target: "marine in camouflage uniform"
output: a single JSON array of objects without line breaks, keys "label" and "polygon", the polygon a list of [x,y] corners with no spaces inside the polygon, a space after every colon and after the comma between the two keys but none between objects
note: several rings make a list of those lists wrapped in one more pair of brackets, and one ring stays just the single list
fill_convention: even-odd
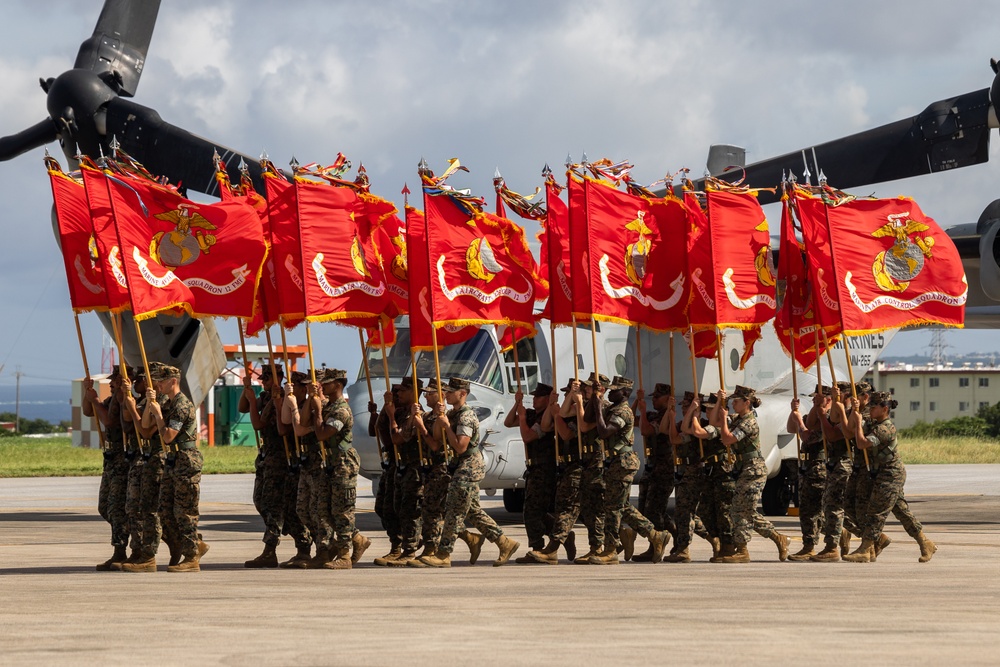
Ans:
[{"label": "marine in camouflage uniform", "polygon": [[[122,569],[132,572],[151,572],[156,570],[156,556],[162,536],[162,526],[159,513],[160,493],[165,460],[165,455],[155,423],[148,427],[142,426],[142,416],[146,411],[148,389],[150,384],[144,374],[136,373],[136,389],[142,391],[142,397],[138,404],[132,394],[130,382],[123,381],[124,406],[128,410],[125,416],[125,430],[129,438],[129,447],[138,451],[129,475],[129,485],[126,502],[131,530],[131,554],[128,560],[122,565]],[[169,397],[157,392],[156,399],[162,409]],[[157,362],[150,362],[151,373],[161,365]],[[143,437],[136,436],[136,423]]]},{"label": "marine in camouflage uniform", "polygon": [[801,440],[799,451],[798,485],[798,498],[799,520],[803,545],[799,552],[789,555],[789,560],[800,562],[808,561],[814,553],[822,532],[822,498],[826,483],[826,457],[822,424],[830,408],[831,387],[817,387],[817,391],[813,393],[813,405],[805,421],[798,418],[798,398],[792,401],[793,411],[789,418],[789,432],[799,431]]},{"label": "marine in camouflage uniform", "polygon": [[827,434],[827,457],[826,464],[827,476],[822,500],[823,516],[824,550],[810,557],[813,562],[835,562],[840,560],[840,546],[843,541],[843,537],[847,491],[853,472],[850,450],[854,447],[853,440],[849,441],[844,434],[850,414],[844,407],[844,403],[851,400],[851,384],[842,382],[836,387],[840,400],[832,404],[830,414],[821,422]]},{"label": "marine in camouflage uniform", "polygon": [[[737,385],[733,395],[734,417],[728,418],[724,409],[719,411],[717,424],[720,429],[723,443],[730,446],[736,458],[734,470],[736,476],[732,510],[734,529],[735,554],[720,558],[723,563],[743,563],[750,562],[748,546],[754,532],[776,543],[780,562],[787,558],[789,539],[777,531],[772,523],[757,511],[767,478],[767,468],[760,449],[760,431],[754,411],[761,404],[752,388]],[[718,395],[721,406],[725,406],[726,398],[725,392],[720,390]]]},{"label": "marine in camouflage uniform", "polygon": [[98,500],[98,512],[111,526],[111,543],[115,551],[110,558],[96,567],[97,571],[110,571],[115,563],[122,564],[126,559],[126,548],[129,536],[129,528],[126,510],[126,501],[128,482],[129,461],[126,456],[121,419],[121,377],[117,366],[109,377],[111,396],[100,402],[92,381],[88,378],[84,383],[85,397],[83,413],[86,417],[95,416],[99,421],[104,443],[102,475]]},{"label": "marine in camouflage uniform", "polygon": [[421,502],[423,494],[423,480],[420,468],[423,448],[415,418],[417,393],[424,387],[422,381],[417,377],[415,387],[413,377],[403,377],[398,390],[399,410],[394,409],[394,419],[398,424],[391,436],[399,457],[394,485],[393,508],[398,519],[400,546],[400,556],[384,561],[388,566],[402,566],[417,556],[420,534]]},{"label": "marine in camouflage uniform", "polygon": [[691,435],[702,440],[701,448],[704,450],[705,490],[699,502],[699,513],[710,533],[717,537],[720,545],[718,553],[709,560],[718,563],[720,558],[735,554],[734,527],[732,516],[732,507],[735,490],[735,482],[732,475],[733,465],[729,458],[727,449],[720,438],[720,430],[710,423],[719,407],[715,396],[707,396],[692,402],[692,406],[697,404],[706,406],[709,417],[709,424],[703,427],[699,420],[692,419],[690,425]]},{"label": "marine in camouflage uniform", "polygon": [[[292,423],[300,443],[300,467],[296,509],[298,517],[307,528],[315,548],[315,555],[309,560],[298,559],[281,566],[309,569],[321,568],[331,560],[330,546],[333,530],[330,520],[330,478],[323,460],[330,466],[330,453],[318,438],[313,427],[319,415],[313,414],[315,392],[309,374],[301,373],[297,379],[294,395],[286,398],[284,411],[292,412]],[[320,399],[321,405],[325,399]]]},{"label": "marine in camouflage uniform", "polygon": [[666,404],[671,398],[671,388],[668,384],[657,383],[651,396],[655,410],[650,412],[640,409],[640,428],[647,451],[644,473],[639,483],[638,510],[650,520],[658,530],[665,530],[676,538],[677,528],[668,510],[669,498],[674,491],[675,463],[669,435],[661,426],[668,426],[663,420],[666,413]]},{"label": "marine in camouflage uniform", "polygon": [[419,562],[420,557],[435,555],[443,532],[445,503],[451,479],[443,449],[439,447],[435,449],[429,445],[434,433],[434,424],[437,418],[435,407],[438,401],[443,399],[436,380],[432,379],[425,391],[430,410],[420,413],[415,422],[423,442],[426,464],[422,467],[423,495],[421,506],[421,532],[424,545],[423,552],[414,560]]},{"label": "marine in camouflage uniform", "polygon": [[[573,527],[581,512],[581,483],[583,472],[583,463],[580,456],[580,443],[577,428],[577,415],[569,416],[579,405],[580,384],[572,380],[562,391],[565,397],[561,406],[554,410],[556,433],[559,442],[561,463],[557,467],[557,477],[554,501],[553,523],[548,542],[543,548],[530,551],[527,555],[536,562],[544,564],[557,564],[559,547],[564,545],[569,561],[576,559],[575,535]],[[550,406],[556,402],[557,397],[554,393],[550,400]]]},{"label": "marine in camouflage uniform", "polygon": [[597,414],[607,408],[610,404],[603,396],[605,388],[610,384],[610,380],[602,374],[598,376],[592,373],[590,378],[582,384],[591,387],[582,419],[578,415],[578,423],[582,423],[583,456],[582,461],[583,467],[580,484],[580,518],[587,529],[588,534],[589,552],[573,560],[577,564],[590,564],[590,557],[603,551],[605,539],[605,507],[604,496],[605,492],[604,471],[605,443],[600,438],[597,431]]},{"label": "marine in camouflage uniform", "polygon": [[617,546],[622,545],[627,559],[631,558],[636,532],[648,539],[653,550],[652,562],[660,562],[669,536],[665,531],[660,531],[629,502],[632,481],[639,468],[639,460],[633,449],[634,437],[634,413],[627,401],[633,385],[631,380],[616,375],[609,386],[610,405],[597,414],[597,432],[606,442],[604,513],[605,542],[603,551],[590,557],[591,564],[618,564]]},{"label": "marine in camouflage uniform", "polygon": [[[479,504],[479,482],[485,477],[485,465],[479,446],[479,421],[474,411],[465,402],[470,386],[468,380],[452,377],[445,389],[447,400],[453,407],[444,417],[441,403],[437,407],[439,416],[437,425],[458,455],[453,463],[455,468],[445,504],[445,522],[439,548],[434,556],[426,556],[410,562],[435,567],[450,567],[455,540],[460,537],[469,545],[471,555],[470,563],[474,564],[482,545],[483,538],[495,543],[501,552],[493,566],[504,565],[520,544],[505,536],[494,520],[483,511]],[[460,532],[467,520],[480,531],[481,535],[473,535],[465,531]],[[465,451],[458,452],[463,438],[469,438]]]},{"label": "marine in camouflage uniform", "polygon": [[[523,520],[530,550],[541,550],[545,545],[545,537],[552,532],[557,472],[557,458],[555,450],[555,404],[549,409],[553,388],[540,382],[531,393],[533,405],[529,410],[524,407],[520,390],[515,396],[515,405],[505,418],[505,426],[509,428],[517,425],[524,443],[526,455],[525,490]],[[529,554],[516,559],[517,563],[536,563]]]},{"label": "marine in camouflage uniform", "polygon": [[199,571],[201,557],[206,549],[198,534],[199,504],[203,457],[198,448],[196,410],[190,399],[179,390],[180,370],[166,365],[160,373],[151,377],[168,398],[160,411],[152,410],[162,441],[166,441],[167,455],[160,490],[160,518],[163,528],[164,541],[175,546],[184,559],[178,564],[167,567],[170,572]]},{"label": "marine in camouflage uniform", "polygon": [[[353,446],[353,415],[343,394],[347,381],[347,371],[336,369],[326,369],[318,380],[322,386],[324,396],[328,398],[321,411],[321,421],[315,425],[317,437],[325,441],[328,453],[328,466],[331,472],[329,485],[330,495],[328,502],[332,532],[330,547],[330,558],[323,566],[329,569],[352,569],[351,545],[355,530],[355,518],[357,479],[360,468],[360,458]],[[320,398],[314,397],[313,411]]]},{"label": "marine in camouflage uniform", "polygon": [[[708,480],[701,462],[701,446],[698,440],[690,434],[690,424],[693,419],[700,418],[700,406],[691,407],[694,396],[693,392],[685,392],[682,402],[684,417],[680,424],[671,423],[670,437],[676,444],[677,457],[674,462],[675,476],[675,512],[677,531],[674,547],[670,554],[664,558],[665,562],[685,563],[690,561],[689,547],[694,533],[713,543],[713,556],[719,551],[719,542],[698,514],[700,501],[707,493]],[[671,407],[664,418],[672,420],[674,413]]]},{"label": "marine in camouflage uniform", "polygon": [[379,518],[390,542],[390,552],[378,560],[397,559],[401,553],[401,528],[394,501],[398,468],[395,452],[392,442],[392,432],[399,426],[389,416],[387,408],[390,402],[397,399],[394,391],[378,415],[374,428],[375,432],[369,435],[376,436],[381,449],[380,453],[382,473],[379,478],[376,494],[374,511]]},{"label": "marine in camouflage uniform", "polygon": [[260,432],[261,443],[255,463],[255,478],[253,494],[254,505],[264,522],[265,530],[262,539],[265,546],[260,556],[244,563],[246,568],[270,568],[279,566],[276,551],[282,534],[291,534],[296,543],[297,551],[308,550],[309,542],[303,527],[294,512],[286,517],[287,497],[286,487],[289,483],[292,447],[288,447],[287,433],[282,434],[284,427],[280,422],[280,407],[282,399],[280,387],[283,371],[280,366],[275,365],[277,380],[272,375],[271,365],[265,365],[261,372],[261,381],[265,390],[258,396],[254,395],[249,378],[244,378],[245,389],[238,406],[239,412],[250,413],[252,425]]},{"label": "marine in camouflage uniform", "polygon": [[[875,546],[882,534],[887,517],[896,507],[902,497],[906,476],[906,471],[897,449],[897,431],[888,414],[897,405],[888,392],[879,392],[872,395],[871,402],[872,409],[870,424],[865,428],[860,418],[853,419],[859,446],[869,451],[873,474],[871,495],[868,500],[867,512],[862,529],[862,543],[854,553],[847,555],[843,559],[855,562],[870,562],[875,560],[876,554]],[[924,535],[921,528],[914,537],[922,552],[918,562],[928,562],[936,551],[936,545]]]}]

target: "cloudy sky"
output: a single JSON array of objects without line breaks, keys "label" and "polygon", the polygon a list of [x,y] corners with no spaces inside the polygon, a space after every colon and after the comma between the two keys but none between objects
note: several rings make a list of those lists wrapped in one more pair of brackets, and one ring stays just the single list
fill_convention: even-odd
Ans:
[{"label": "cloudy sky", "polygon": [[[253,156],[265,149],[276,162],[331,162],[339,150],[368,169],[374,191],[403,205],[399,193],[405,181],[414,189],[416,163],[424,156],[439,173],[449,157],[459,157],[472,171],[453,182],[492,198],[492,174],[497,166],[515,191],[532,191],[544,164],[561,165],[568,154],[632,160],[638,181],[647,183],[685,166],[700,175],[710,143],[745,145],[751,162],[913,115],[933,101],[990,86],[989,57],[1000,56],[1000,3],[980,0],[810,3],[774,1],[749,3],[620,1],[528,2],[382,1],[368,3],[308,0],[297,2],[164,0],[136,100],[159,111],[165,120]],[[82,373],[63,270],[49,223],[51,198],[39,151],[0,165],[3,241],[0,245],[0,296],[6,322],[0,329],[0,384],[10,384],[16,365],[34,382],[62,381]],[[0,46],[0,135],[16,132],[42,119],[46,102],[37,82],[71,67],[80,43],[92,33],[102,0],[21,1],[4,3],[6,36]],[[912,195],[943,227],[974,221],[996,195],[1000,168],[994,148],[993,163],[876,187],[877,195]],[[354,370],[359,362],[352,334],[327,325],[313,334],[322,361]],[[999,350],[1000,345],[984,332],[950,332],[946,336],[954,351]],[[888,353],[925,352],[928,332],[898,335]],[[101,328],[93,315],[82,317],[90,357],[100,359]],[[226,342],[236,341],[235,324],[219,324]]]}]

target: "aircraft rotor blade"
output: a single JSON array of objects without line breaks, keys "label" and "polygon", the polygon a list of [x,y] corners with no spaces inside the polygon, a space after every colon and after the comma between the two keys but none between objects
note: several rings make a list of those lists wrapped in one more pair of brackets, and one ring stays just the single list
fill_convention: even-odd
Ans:
[{"label": "aircraft rotor blade", "polygon": [[154,175],[168,177],[171,183],[179,184],[186,188],[218,197],[218,192],[213,155],[216,151],[220,154],[234,183],[239,181],[238,166],[241,158],[246,162],[256,189],[263,193],[263,183],[258,159],[238,153],[163,121],[156,111],[122,98],[116,98],[109,103],[107,109],[107,141],[116,137],[123,150],[137,159]]},{"label": "aircraft rotor blade", "polygon": [[40,147],[57,139],[57,132],[56,125],[49,117],[16,134],[0,138],[0,161],[6,161],[33,149]]},{"label": "aircraft rotor blade", "polygon": [[[808,168],[812,183],[816,185],[821,169],[831,186],[841,189],[863,186],[974,165],[988,161],[990,133],[990,89],[984,89],[933,103],[914,117],[749,165],[744,169],[715,175],[725,180],[735,181],[745,175],[747,184],[754,187],[772,187],[780,183],[783,174],[794,174],[800,183],[804,182],[803,175]],[[776,201],[778,196],[761,193],[761,203]]]},{"label": "aircraft rotor blade", "polygon": [[90,70],[100,76],[121,95],[129,97],[134,96],[145,62],[161,0],[106,0],[92,36],[82,43],[73,68]]}]

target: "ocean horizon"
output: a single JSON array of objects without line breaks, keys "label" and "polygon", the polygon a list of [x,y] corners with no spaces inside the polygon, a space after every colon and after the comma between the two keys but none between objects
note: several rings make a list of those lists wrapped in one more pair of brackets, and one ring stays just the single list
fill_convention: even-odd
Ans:
[{"label": "ocean horizon", "polygon": [[[22,382],[20,390],[20,414],[22,419],[43,419],[54,424],[64,420],[68,422],[71,418],[71,386],[69,382],[64,384],[50,385],[27,384]],[[0,388],[0,412],[7,412],[14,413],[16,409],[16,387],[4,384]]]}]

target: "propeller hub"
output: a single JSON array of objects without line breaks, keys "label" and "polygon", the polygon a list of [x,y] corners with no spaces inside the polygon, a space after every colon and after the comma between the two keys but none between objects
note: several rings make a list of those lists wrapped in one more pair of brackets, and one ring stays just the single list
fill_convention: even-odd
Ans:
[{"label": "propeller hub", "polygon": [[107,103],[118,96],[95,72],[81,69],[72,69],[62,74],[51,83],[47,97],[47,108],[51,118],[56,122],[64,151],[75,152],[77,143],[85,154],[95,155],[104,138],[99,128],[104,124],[100,118]]}]

